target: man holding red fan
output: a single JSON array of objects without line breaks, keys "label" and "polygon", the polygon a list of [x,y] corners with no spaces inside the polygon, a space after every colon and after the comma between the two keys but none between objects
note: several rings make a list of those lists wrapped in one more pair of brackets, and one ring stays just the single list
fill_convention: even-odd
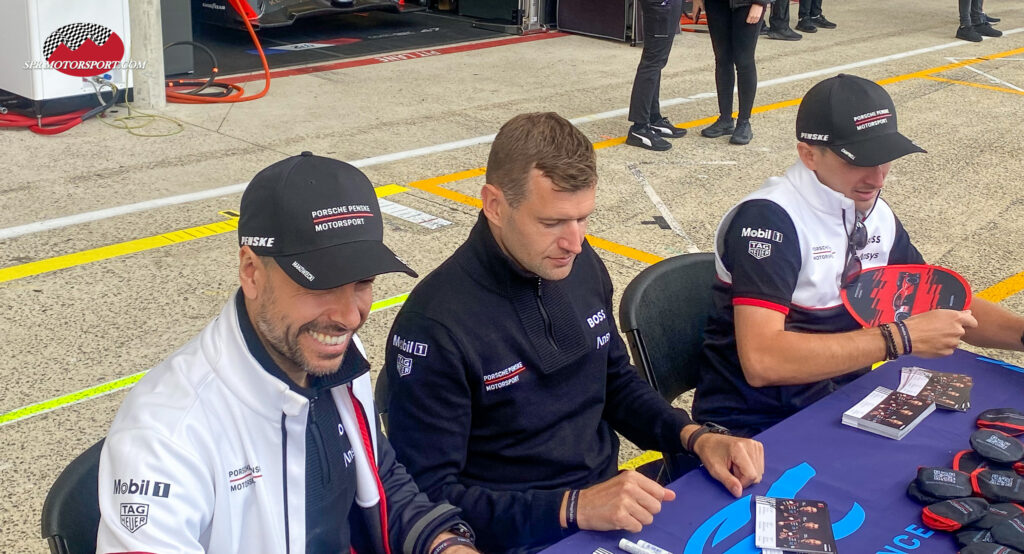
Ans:
[{"label": "man holding red fan", "polygon": [[698,421],[715,422],[742,436],[753,436],[866,372],[872,363],[911,353],[927,358],[950,355],[963,339],[976,346],[1023,350],[1024,319],[990,302],[974,297],[970,310],[933,310],[864,329],[843,305],[841,293],[863,269],[900,264],[924,264],[923,258],[880,193],[893,160],[923,149],[898,132],[895,105],[883,87],[860,77],[841,74],[816,84],[803,98],[796,120],[798,161],[781,177],[774,177],[730,210],[719,225],[715,245],[717,281],[713,289],[714,307],[706,328],[702,370],[692,413]]}]

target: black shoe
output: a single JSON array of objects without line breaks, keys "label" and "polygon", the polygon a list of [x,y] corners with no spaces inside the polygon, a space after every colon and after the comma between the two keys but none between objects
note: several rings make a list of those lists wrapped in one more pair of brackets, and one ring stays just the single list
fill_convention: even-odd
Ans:
[{"label": "black shoe", "polygon": [[762,36],[766,36],[769,34],[769,30],[767,25],[762,24],[762,25],[759,31],[759,35]]},{"label": "black shoe", "polygon": [[701,130],[701,135],[708,138],[715,138],[727,135],[731,135],[733,133],[735,126],[734,120],[730,117],[724,116],[720,116],[713,124]]},{"label": "black shoe", "polygon": [[981,34],[974,29],[974,27],[967,27],[961,26],[957,29],[955,37],[964,40],[974,42],[981,42],[983,39]]},{"label": "black shoe", "polygon": [[746,145],[752,140],[753,136],[752,130],[749,119],[738,119],[736,122],[735,129],[733,132],[729,142],[733,144],[742,145]]},{"label": "black shoe", "polygon": [[988,23],[997,23],[1001,21],[1001,19],[999,18],[993,17],[985,13],[983,13],[983,20]]},{"label": "black shoe", "polygon": [[778,40],[793,41],[802,40],[802,35],[787,27],[779,30],[771,29],[767,35],[768,39]]},{"label": "black shoe", "polygon": [[973,26],[974,31],[981,35],[991,37],[1001,37],[1003,33],[1000,31],[994,28],[988,23],[976,25]]},{"label": "black shoe", "polygon": [[817,31],[817,27],[814,24],[812,18],[801,18],[796,26],[796,30],[801,31],[807,33],[814,33]]},{"label": "black shoe", "polygon": [[664,151],[670,149],[672,145],[668,141],[663,138],[649,125],[642,126],[634,124],[629,130],[626,140],[626,144],[656,151]]},{"label": "black shoe", "polygon": [[818,16],[810,18],[812,22],[816,27],[828,29],[835,29],[838,25],[826,19],[823,14]]},{"label": "black shoe", "polygon": [[686,129],[676,127],[665,117],[663,117],[658,120],[650,123],[650,128],[662,136],[669,138],[679,138],[684,137],[687,133]]}]

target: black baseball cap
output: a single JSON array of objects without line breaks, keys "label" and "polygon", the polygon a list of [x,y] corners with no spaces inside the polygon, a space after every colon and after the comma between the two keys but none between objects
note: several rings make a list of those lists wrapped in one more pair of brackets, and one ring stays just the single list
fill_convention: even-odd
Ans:
[{"label": "black baseball cap", "polygon": [[366,175],[349,163],[314,155],[308,151],[273,164],[259,172],[249,183],[241,199],[238,232],[240,246],[249,246],[257,255],[273,257],[288,276],[302,287],[318,290],[330,289],[384,273],[402,272],[416,278],[416,273],[384,245],[382,216],[374,189]]},{"label": "black baseball cap", "polygon": [[898,132],[895,106],[891,98],[884,88],[872,81],[852,75],[841,74],[817,83],[803,97],[797,116],[796,135],[799,141],[814,145],[827,146],[837,155],[852,165],[863,167],[871,167],[881,165],[911,153],[926,151]]}]

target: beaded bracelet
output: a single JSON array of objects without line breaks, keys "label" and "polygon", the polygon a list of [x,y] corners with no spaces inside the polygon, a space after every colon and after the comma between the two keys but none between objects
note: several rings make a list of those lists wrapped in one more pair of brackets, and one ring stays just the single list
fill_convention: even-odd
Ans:
[{"label": "beaded bracelet", "polygon": [[886,360],[894,360],[899,357],[894,338],[890,329],[887,324],[883,324],[878,327],[884,339],[886,351]]}]

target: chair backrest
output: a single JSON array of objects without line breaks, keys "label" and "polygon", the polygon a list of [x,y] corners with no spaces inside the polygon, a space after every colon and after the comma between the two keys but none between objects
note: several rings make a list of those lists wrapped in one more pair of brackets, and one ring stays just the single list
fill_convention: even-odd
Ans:
[{"label": "chair backrest", "polygon": [[76,458],[63,470],[49,490],[43,505],[41,519],[42,538],[47,540],[52,554],[95,554],[100,513],[98,498],[98,470],[103,438]]},{"label": "chair backrest", "polygon": [[682,254],[663,260],[645,269],[633,279],[625,289],[619,308],[620,329],[626,336],[633,361],[645,379],[670,402],[683,393],[697,386],[699,368],[698,364],[707,317],[712,308],[712,287],[715,277],[714,255],[710,253]]},{"label": "chair backrest", "polygon": [[381,368],[376,377],[374,392],[374,404],[379,416],[382,430],[387,433],[387,413],[390,397],[390,393],[386,368]]}]

